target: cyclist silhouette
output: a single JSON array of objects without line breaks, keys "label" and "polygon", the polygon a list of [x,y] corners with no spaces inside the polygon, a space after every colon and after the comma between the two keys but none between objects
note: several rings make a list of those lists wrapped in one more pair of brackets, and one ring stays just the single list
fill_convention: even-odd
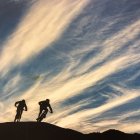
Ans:
[{"label": "cyclist silhouette", "polygon": [[22,101],[18,101],[15,103],[15,107],[17,107],[16,114],[14,122],[20,122],[21,117],[23,112],[24,111],[22,110],[27,111],[27,106],[25,100],[20,100]]},{"label": "cyclist silhouette", "polygon": [[[41,101],[39,102],[40,108],[39,114],[37,120],[36,118],[37,122],[41,122],[43,119],[44,117],[45,119],[48,112],[49,111],[50,113],[54,113],[53,112],[52,108],[50,104],[50,100],[49,99],[45,99],[47,100]],[[49,107],[49,110],[48,109]]]}]

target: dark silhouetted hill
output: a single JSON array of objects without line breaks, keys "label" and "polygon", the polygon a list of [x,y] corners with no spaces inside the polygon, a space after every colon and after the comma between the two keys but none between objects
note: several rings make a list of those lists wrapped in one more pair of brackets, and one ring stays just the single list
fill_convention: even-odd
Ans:
[{"label": "dark silhouetted hill", "polygon": [[140,140],[140,134],[127,134],[120,131],[114,130],[109,130],[105,132],[101,133],[82,134],[82,133],[69,129],[65,129],[57,126],[46,123],[27,122],[21,122],[19,123],[4,123],[0,124],[0,139],[3,140],[122,140],[120,139],[129,140]]},{"label": "dark silhouetted hill", "polygon": [[87,138],[88,136],[87,140],[140,140],[140,134],[135,134],[137,133],[133,134],[129,134],[116,130],[111,130],[113,129],[109,130],[108,130],[102,133],[95,133],[87,134]]}]

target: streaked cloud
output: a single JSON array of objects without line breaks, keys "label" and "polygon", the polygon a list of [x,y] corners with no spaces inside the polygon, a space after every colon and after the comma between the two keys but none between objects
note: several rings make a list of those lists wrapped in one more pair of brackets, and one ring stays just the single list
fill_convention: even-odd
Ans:
[{"label": "streaked cloud", "polygon": [[[140,91],[139,87],[135,88],[134,83],[138,83],[140,58],[140,43],[139,39],[140,31],[140,21],[138,17],[134,20],[133,15],[135,16],[138,11],[126,12],[129,6],[135,9],[131,3],[126,5],[126,1],[120,1],[124,8],[121,14],[115,6],[115,4],[120,2],[107,1],[117,10],[110,13],[105,14],[106,10],[110,8],[105,6],[103,0],[95,1],[79,0],[75,1],[71,0],[62,0],[61,2],[57,0],[52,1],[46,0],[33,1],[30,8],[19,23],[13,34],[6,40],[0,56],[0,69],[1,75],[5,75],[1,79],[1,94],[0,107],[2,111],[0,114],[0,121],[10,121],[14,119],[15,111],[14,102],[24,98],[27,102],[29,111],[24,113],[23,120],[26,121],[35,120],[38,114],[38,102],[47,98],[51,99],[51,103],[54,110],[54,114],[48,114],[46,121],[53,124],[74,129],[86,133],[97,131],[102,131],[113,128],[128,132],[140,132],[139,127],[139,119],[136,117],[140,114],[139,109],[139,102],[137,101],[140,97]],[[131,15],[131,22],[124,22],[124,15]],[[37,67],[41,67],[42,68],[39,72]],[[119,27],[119,31],[115,29]],[[97,7],[101,9],[96,9]]]},{"label": "streaked cloud", "polygon": [[[69,24],[72,20],[88,2],[87,0],[81,0],[83,1],[78,0],[76,1],[62,0],[61,2],[57,0],[52,1],[44,0],[38,0],[40,1],[35,1],[28,12],[27,13],[19,24],[17,28],[14,33],[10,36],[8,40],[4,45],[5,46],[1,53],[0,60],[1,65],[0,67],[0,71],[4,73],[5,72],[9,70],[11,68],[26,61],[36,55],[44,49],[50,45],[57,39],[59,38],[65,29]],[[10,55],[6,53],[10,51]]]}]

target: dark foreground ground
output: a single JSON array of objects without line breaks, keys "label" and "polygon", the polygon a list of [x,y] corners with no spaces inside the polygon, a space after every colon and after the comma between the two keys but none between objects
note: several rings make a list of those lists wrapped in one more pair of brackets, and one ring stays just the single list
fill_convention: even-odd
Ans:
[{"label": "dark foreground ground", "polygon": [[61,128],[60,127],[45,123],[27,122],[22,122],[20,123],[4,123],[0,124],[0,139],[3,140],[123,140],[121,139],[128,140],[140,140],[140,134],[128,134],[115,130],[109,130],[103,133],[99,133],[83,134],[73,130]]}]

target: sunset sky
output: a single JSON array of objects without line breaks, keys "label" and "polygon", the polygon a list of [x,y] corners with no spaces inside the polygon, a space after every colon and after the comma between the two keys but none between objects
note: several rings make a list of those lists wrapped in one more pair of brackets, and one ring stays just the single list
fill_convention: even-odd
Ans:
[{"label": "sunset sky", "polygon": [[20,100],[25,99],[28,107],[28,111],[23,113],[22,121],[36,121],[39,109],[38,102],[49,98],[54,111],[53,115],[49,113],[47,118],[43,121],[66,128],[70,128],[85,133],[104,131],[108,129],[117,129],[122,131],[131,133],[136,132],[140,132],[140,0],[0,0],[0,122],[9,122],[14,120],[16,109],[14,103]]}]

